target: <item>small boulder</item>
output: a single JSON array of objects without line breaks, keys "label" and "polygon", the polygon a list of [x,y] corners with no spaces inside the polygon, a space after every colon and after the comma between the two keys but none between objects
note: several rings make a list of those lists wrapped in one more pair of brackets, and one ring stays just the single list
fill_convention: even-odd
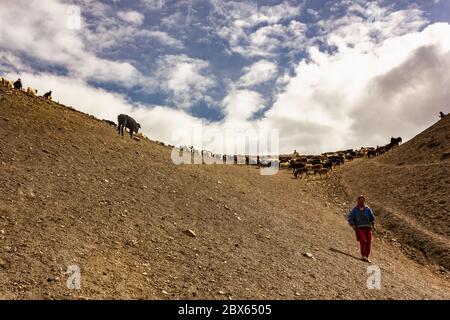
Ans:
[{"label": "small boulder", "polygon": [[189,229],[185,231],[186,234],[192,237],[196,237],[196,234],[193,230]]},{"label": "small boulder", "polygon": [[311,259],[314,259],[315,261],[315,257],[310,253],[305,253],[303,254],[306,258],[307,257]]}]

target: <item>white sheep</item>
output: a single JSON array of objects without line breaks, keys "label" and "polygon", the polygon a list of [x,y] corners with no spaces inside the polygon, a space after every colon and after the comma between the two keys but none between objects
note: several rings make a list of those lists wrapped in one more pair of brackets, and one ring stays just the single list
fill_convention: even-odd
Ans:
[{"label": "white sheep", "polygon": [[28,87],[26,91],[28,95],[29,94],[33,96],[35,96],[35,95],[37,92],[38,91],[32,88],[33,87]]},{"label": "white sheep", "polygon": [[1,83],[7,87],[11,89],[14,87],[13,82],[14,81],[8,80],[2,77],[1,79]]}]

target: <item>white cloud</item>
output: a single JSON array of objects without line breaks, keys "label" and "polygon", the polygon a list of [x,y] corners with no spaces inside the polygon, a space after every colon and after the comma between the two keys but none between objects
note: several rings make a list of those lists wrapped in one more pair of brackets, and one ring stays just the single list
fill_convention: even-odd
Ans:
[{"label": "white cloud", "polygon": [[216,84],[214,77],[210,74],[208,62],[200,59],[194,59],[184,55],[167,55],[160,59],[158,63],[158,69],[156,74],[159,84],[159,88],[166,92],[171,94],[171,99],[178,108],[184,109],[188,109],[196,102],[207,99],[207,91]]},{"label": "white cloud", "polygon": [[224,39],[228,42],[231,51],[235,52],[247,57],[258,56],[272,56],[277,51],[283,48],[300,50],[298,48],[304,44],[305,37],[306,25],[293,19],[300,14],[302,5],[293,6],[287,3],[271,6],[258,6],[257,4],[249,2],[234,2],[212,1],[214,8],[212,21],[218,20],[214,24],[217,35]]},{"label": "white cloud", "polygon": [[164,0],[140,0],[145,6],[148,9],[153,11],[157,10],[161,10],[164,6],[166,1]]},{"label": "white cloud", "polygon": [[260,84],[268,81],[274,79],[277,73],[277,67],[275,63],[265,60],[260,60],[247,67],[243,69],[245,73],[238,82],[239,85],[243,87],[248,87]]},{"label": "white cloud", "polygon": [[121,11],[119,12],[118,13],[118,17],[127,22],[131,23],[135,25],[140,25],[144,22],[145,16],[142,14],[136,11]]},{"label": "white cloud", "polygon": [[226,117],[225,122],[235,122],[239,123],[250,119],[252,115],[263,107],[263,100],[262,96],[258,93],[254,91],[244,89],[238,90],[234,89],[223,99],[223,104],[225,111]]},{"label": "white cloud", "polygon": [[139,71],[128,62],[114,61],[100,58],[86,48],[82,35],[88,30],[75,30],[67,28],[67,23],[70,13],[69,6],[54,0],[48,0],[45,5],[38,5],[37,0],[30,11],[30,1],[16,1],[8,0],[0,2],[0,47],[6,50],[33,58],[49,65],[67,68],[70,75],[87,79],[118,83],[129,87],[134,80],[143,78]]},{"label": "white cloud", "polygon": [[370,145],[386,144],[392,136],[402,136],[405,140],[411,138],[421,130],[433,123],[439,110],[450,98],[450,93],[446,88],[450,87],[450,78],[447,73],[441,71],[450,68],[450,24],[434,24],[419,32],[410,33],[390,38],[372,45],[373,51],[367,51],[362,47],[346,48],[331,55],[312,47],[309,61],[301,61],[296,70],[296,75],[290,78],[284,91],[278,95],[273,106],[260,121],[261,125],[279,129],[282,136],[281,144],[286,152],[297,148],[300,152],[313,153]]}]

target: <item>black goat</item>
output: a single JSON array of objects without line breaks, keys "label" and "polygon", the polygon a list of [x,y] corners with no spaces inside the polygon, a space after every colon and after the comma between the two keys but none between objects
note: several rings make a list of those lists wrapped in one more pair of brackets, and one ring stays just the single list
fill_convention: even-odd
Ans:
[{"label": "black goat", "polygon": [[15,84],[13,84],[15,89],[22,90],[22,83],[20,77],[18,80],[13,83]]},{"label": "black goat", "polygon": [[124,114],[120,114],[118,117],[118,133],[122,135],[124,135],[124,129],[125,127],[129,129],[131,139],[133,136],[133,132],[137,133],[140,128],[141,128],[140,124],[135,121],[134,119],[129,116]]},{"label": "black goat", "polygon": [[46,99],[51,100],[52,100],[52,91],[49,91],[47,92],[42,96]]}]

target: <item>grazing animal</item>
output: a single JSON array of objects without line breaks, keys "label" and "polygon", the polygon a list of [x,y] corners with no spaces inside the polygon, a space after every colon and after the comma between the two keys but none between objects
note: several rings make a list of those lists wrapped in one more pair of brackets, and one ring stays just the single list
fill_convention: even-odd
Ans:
[{"label": "grazing animal", "polygon": [[382,146],[383,147],[377,147],[375,150],[375,154],[378,156],[384,154],[386,151],[386,147]]},{"label": "grazing animal", "polygon": [[319,163],[321,164],[313,164],[313,168],[312,168],[314,171],[315,173],[318,169],[319,170],[323,168],[323,164]]},{"label": "grazing animal", "polygon": [[22,88],[22,83],[20,77],[18,80],[13,83],[15,84],[13,84],[15,89],[21,90]]},{"label": "grazing animal", "polygon": [[289,162],[290,166],[293,170],[294,171],[296,170],[294,169],[300,168],[304,168],[306,164],[305,162],[295,161],[297,160],[291,159]]},{"label": "grazing animal", "polygon": [[367,153],[368,158],[375,157],[376,155],[376,150],[374,149],[369,149],[368,148]]},{"label": "grazing animal", "polygon": [[442,119],[443,118],[446,116],[442,111],[438,112],[440,113],[439,117]]},{"label": "grazing animal", "polygon": [[33,96],[35,96],[35,95],[37,92],[38,91],[32,88],[33,87],[28,87],[26,92],[28,93],[26,94],[29,94]]},{"label": "grazing animal", "polygon": [[337,155],[333,155],[328,158],[332,163],[332,164],[336,166],[341,166],[339,165],[344,164],[345,158],[343,156]]},{"label": "grazing animal", "polygon": [[48,91],[50,92],[46,92],[43,96],[45,99],[52,100],[52,91]]},{"label": "grazing animal", "polygon": [[390,145],[394,146],[398,146],[401,142],[402,144],[402,139],[401,137],[395,138],[391,137],[391,140]]},{"label": "grazing animal", "polygon": [[315,176],[318,172],[319,176],[320,179],[322,176],[323,175],[328,176],[329,171],[330,170],[326,168],[323,168],[319,169],[315,169],[314,172]]},{"label": "grazing animal", "polygon": [[328,161],[323,163],[323,167],[327,169],[332,170],[333,164],[331,161]]},{"label": "grazing animal", "polygon": [[304,167],[305,168],[295,168],[293,172],[295,178],[296,178],[300,175],[306,174],[305,175],[306,177],[308,173],[308,169]]},{"label": "grazing animal", "polygon": [[118,133],[122,135],[124,135],[124,128],[128,128],[130,133],[130,137],[133,138],[133,132],[137,133],[140,128],[141,128],[140,124],[136,122],[133,118],[129,116],[124,114],[120,114],[118,117]]}]

